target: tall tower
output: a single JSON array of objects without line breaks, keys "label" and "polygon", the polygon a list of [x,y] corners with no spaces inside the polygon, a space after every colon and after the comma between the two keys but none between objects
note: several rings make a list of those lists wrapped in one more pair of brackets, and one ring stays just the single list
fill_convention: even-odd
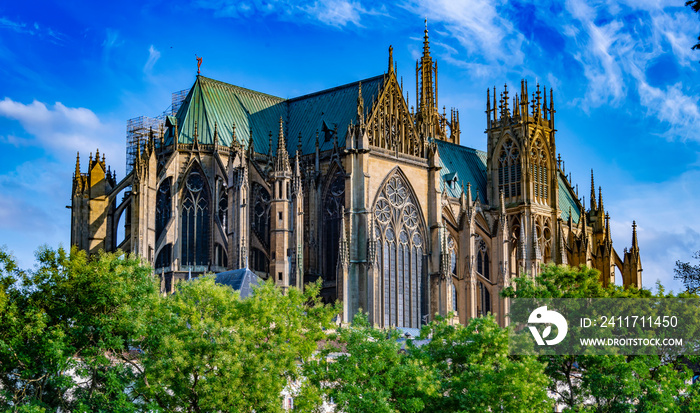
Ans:
[{"label": "tall tower", "polygon": [[284,134],[284,126],[281,116],[279,122],[278,142],[277,151],[272,171],[271,181],[273,190],[271,205],[271,228],[270,251],[271,257],[270,272],[277,285],[285,289],[289,286],[290,258],[289,242],[291,230],[290,225],[290,206],[292,171],[290,167]]},{"label": "tall tower", "polygon": [[423,136],[432,137],[437,137],[441,136],[440,123],[437,102],[437,62],[433,62],[430,52],[428,32],[426,19],[424,32],[423,53],[422,57],[416,62],[416,92],[417,106],[416,121],[418,130]]},{"label": "tall tower", "polygon": [[529,98],[527,84],[523,79],[520,92],[511,99],[506,84],[502,93],[497,96],[495,86],[492,93],[487,89],[487,199],[491,210],[500,209],[499,200],[502,193],[507,215],[512,223],[510,230],[516,237],[520,234],[519,244],[523,244],[519,252],[514,248],[510,255],[511,273],[518,273],[524,270],[532,274],[536,273],[542,263],[562,261],[558,237],[558,169],[555,158],[556,153],[553,96],[551,89],[548,103],[546,87],[542,92],[539,85]]}]

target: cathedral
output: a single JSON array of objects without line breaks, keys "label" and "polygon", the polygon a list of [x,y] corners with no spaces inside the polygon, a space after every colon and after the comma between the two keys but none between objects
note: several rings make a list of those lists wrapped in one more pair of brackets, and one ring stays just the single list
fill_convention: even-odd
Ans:
[{"label": "cathedral", "polygon": [[88,159],[86,172],[82,172],[79,154],[72,185],[71,244],[92,253],[119,249],[139,254],[153,266],[164,292],[171,292],[178,281],[205,273],[245,268],[285,289],[321,280],[324,301],[342,301],[342,320],[347,322],[362,308],[376,327],[418,328],[437,314],[455,313],[461,322],[491,312],[502,326],[507,324],[508,302],[498,294],[521,273],[535,274],[547,263],[598,268],[603,285],[615,283],[616,268],[625,286],[641,287],[641,262],[634,223],[631,246],[620,255],[613,246],[601,189],[592,180],[589,205],[580,199],[556,152],[554,92],[522,81],[516,94],[506,87],[485,91],[486,152],[460,145],[459,110],[438,109],[438,66],[431,56],[426,27],[422,55],[416,63],[415,108],[397,78],[391,46],[387,71],[377,76],[288,100],[198,75],[180,108],[136,147],[132,170],[119,182],[98,151]]}]

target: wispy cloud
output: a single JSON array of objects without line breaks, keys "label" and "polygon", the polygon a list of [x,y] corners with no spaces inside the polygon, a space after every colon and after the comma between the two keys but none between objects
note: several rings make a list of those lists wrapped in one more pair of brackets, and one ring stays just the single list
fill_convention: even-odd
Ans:
[{"label": "wispy cloud", "polygon": [[6,29],[14,31],[14,32],[32,35],[45,36],[54,42],[62,41],[65,37],[63,34],[49,27],[41,27],[39,23],[35,22],[31,24],[19,21],[15,21],[5,16],[0,16],[0,29]]},{"label": "wispy cloud", "polygon": [[213,10],[216,16],[235,18],[249,18],[255,16],[275,16],[282,20],[295,21],[301,18],[309,20],[313,23],[343,28],[350,25],[362,28],[362,16],[387,15],[384,8],[365,7],[360,1],[352,0],[321,0],[309,1],[275,0],[267,1],[257,0],[242,2],[231,0],[200,0],[195,4],[201,8]]},{"label": "wispy cloud", "polygon": [[7,97],[0,102],[0,116],[18,121],[26,131],[27,135],[22,137],[12,136],[3,136],[2,141],[6,144],[12,144],[16,146],[28,146],[45,148],[50,150],[60,158],[67,159],[74,157],[76,151],[100,148],[103,153],[107,153],[120,166],[123,162],[123,140],[117,132],[124,128],[114,124],[102,122],[90,109],[65,107],[60,101],[49,107],[45,104],[36,100],[29,104],[14,101]]},{"label": "wispy cloud", "polygon": [[658,277],[665,286],[673,286],[677,292],[680,288],[680,284],[673,280],[673,268],[677,260],[690,260],[693,251],[700,250],[700,231],[692,218],[700,201],[700,195],[697,191],[697,183],[700,179],[700,170],[694,169],[665,182],[655,183],[632,183],[618,189],[619,195],[614,202],[605,204],[618,213],[611,212],[612,218],[624,215],[632,218],[628,221],[611,220],[612,231],[618,251],[625,246],[629,247],[631,238],[631,219],[636,219],[638,226],[638,235],[644,271],[647,276],[644,280],[646,287],[652,287]]},{"label": "wispy cloud", "polygon": [[488,62],[502,64],[507,62],[511,65],[517,65],[523,62],[524,54],[521,49],[524,38],[507,19],[501,16],[497,9],[498,2],[492,2],[484,0],[432,0],[424,1],[410,0],[403,6],[409,10],[420,16],[425,16],[429,23],[433,21],[441,23],[445,28],[459,43],[467,52],[469,59],[462,58],[461,60],[472,60],[482,58]]},{"label": "wispy cloud", "polygon": [[148,74],[152,71],[153,67],[155,64],[159,59],[161,55],[161,53],[152,45],[150,45],[149,50],[149,55],[148,59],[145,64],[144,67],[143,71]]},{"label": "wispy cloud", "polygon": [[102,43],[102,58],[105,63],[109,62],[111,55],[113,49],[122,45],[124,43],[120,38],[119,31],[108,27],[105,31],[105,37]]}]

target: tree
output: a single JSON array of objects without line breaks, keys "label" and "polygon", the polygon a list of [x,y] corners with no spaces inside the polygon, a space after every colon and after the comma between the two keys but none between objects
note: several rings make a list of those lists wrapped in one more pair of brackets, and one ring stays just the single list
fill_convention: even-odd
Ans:
[{"label": "tree", "polygon": [[[696,293],[700,292],[700,264],[696,265],[693,265],[689,262],[683,262],[679,260],[676,263],[674,279],[680,279],[683,283],[689,293]],[[694,252],[693,258],[700,260],[700,251]],[[700,8],[700,3],[697,4]]]},{"label": "tree", "polygon": [[552,410],[552,401],[548,396],[546,391],[549,380],[544,373],[544,367],[534,356],[508,356],[508,330],[499,327],[492,316],[471,319],[467,326],[450,324],[446,319],[438,318],[427,326],[423,327],[422,336],[431,337],[430,341],[420,347],[409,350],[437,370],[440,383],[440,390],[432,399],[426,411],[452,412],[456,411],[465,412],[540,412]]},{"label": "tree", "polygon": [[150,324],[140,345],[142,352],[138,392],[150,403],[165,411],[243,411],[274,412],[282,410],[281,392],[288,384],[300,381],[300,361],[308,359],[317,348],[316,342],[326,337],[324,329],[330,325],[337,308],[322,305],[318,296],[319,284],[307,286],[304,292],[292,287],[285,294],[270,281],[256,289],[251,297],[243,299],[229,287],[215,284],[213,277],[201,277],[190,282],[180,284],[175,294],[159,298],[150,309]]},{"label": "tree", "polygon": [[[695,13],[700,12],[700,0],[687,0],[685,4],[686,6],[690,6],[693,10]],[[700,35],[698,38],[698,43],[693,46],[692,49],[695,50],[700,49]]]},{"label": "tree", "polygon": [[[559,403],[563,403],[568,411],[583,412],[654,412],[658,411],[679,412],[691,411],[697,404],[697,390],[687,384],[693,376],[687,365],[698,362],[696,357],[627,356],[559,355],[539,356],[539,360],[545,367],[545,372],[551,380],[549,390],[556,395]],[[650,290],[614,286],[604,287],[599,283],[599,271],[583,266],[577,268],[549,265],[534,280],[526,274],[514,280],[515,288],[506,288],[502,296],[517,298],[653,298]],[[697,309],[687,309],[692,313],[679,315],[679,319],[689,319],[697,316]],[[660,287],[654,298],[673,297]],[[685,292],[681,297],[689,297]]]},{"label": "tree", "polygon": [[158,292],[151,269],[134,256],[128,256],[120,252],[112,254],[101,253],[89,260],[84,252],[73,249],[69,254],[63,249],[41,248],[37,253],[38,267],[33,272],[18,269],[12,257],[5,250],[0,250],[0,390],[0,407],[20,411],[39,411],[43,408],[54,410],[60,408],[65,411],[134,411],[138,406],[130,395],[130,387],[135,381],[135,372],[122,361],[129,356],[133,341],[145,323],[140,304]]},{"label": "tree", "polygon": [[395,329],[381,330],[370,326],[366,313],[359,313],[354,316],[352,326],[340,329],[337,337],[327,342],[327,346],[312,360],[306,363],[304,371],[311,385],[321,390],[324,395],[335,402],[337,410],[350,413],[373,412],[383,413],[398,412],[421,412],[427,407],[426,401],[428,397],[437,395],[438,386],[434,371],[419,358],[412,357],[402,350],[402,343],[399,332]]}]

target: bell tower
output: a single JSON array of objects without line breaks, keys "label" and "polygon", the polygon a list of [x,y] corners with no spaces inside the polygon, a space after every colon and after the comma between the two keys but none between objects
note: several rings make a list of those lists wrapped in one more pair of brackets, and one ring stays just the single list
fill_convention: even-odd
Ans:
[{"label": "bell tower", "polygon": [[517,244],[524,244],[519,252],[511,253],[511,262],[517,262],[518,268],[511,268],[516,274],[523,270],[533,274],[538,272],[540,264],[551,262],[562,262],[557,234],[558,230],[558,170],[556,158],[553,92],[549,90],[549,100],[546,88],[541,89],[539,83],[534,93],[529,96],[527,82],[522,80],[520,93],[511,98],[506,84],[498,96],[494,87],[492,92],[487,90],[486,114],[487,118],[487,197],[489,208],[495,211],[499,209],[499,198],[503,197],[507,214],[511,218],[513,234],[521,234]]}]

